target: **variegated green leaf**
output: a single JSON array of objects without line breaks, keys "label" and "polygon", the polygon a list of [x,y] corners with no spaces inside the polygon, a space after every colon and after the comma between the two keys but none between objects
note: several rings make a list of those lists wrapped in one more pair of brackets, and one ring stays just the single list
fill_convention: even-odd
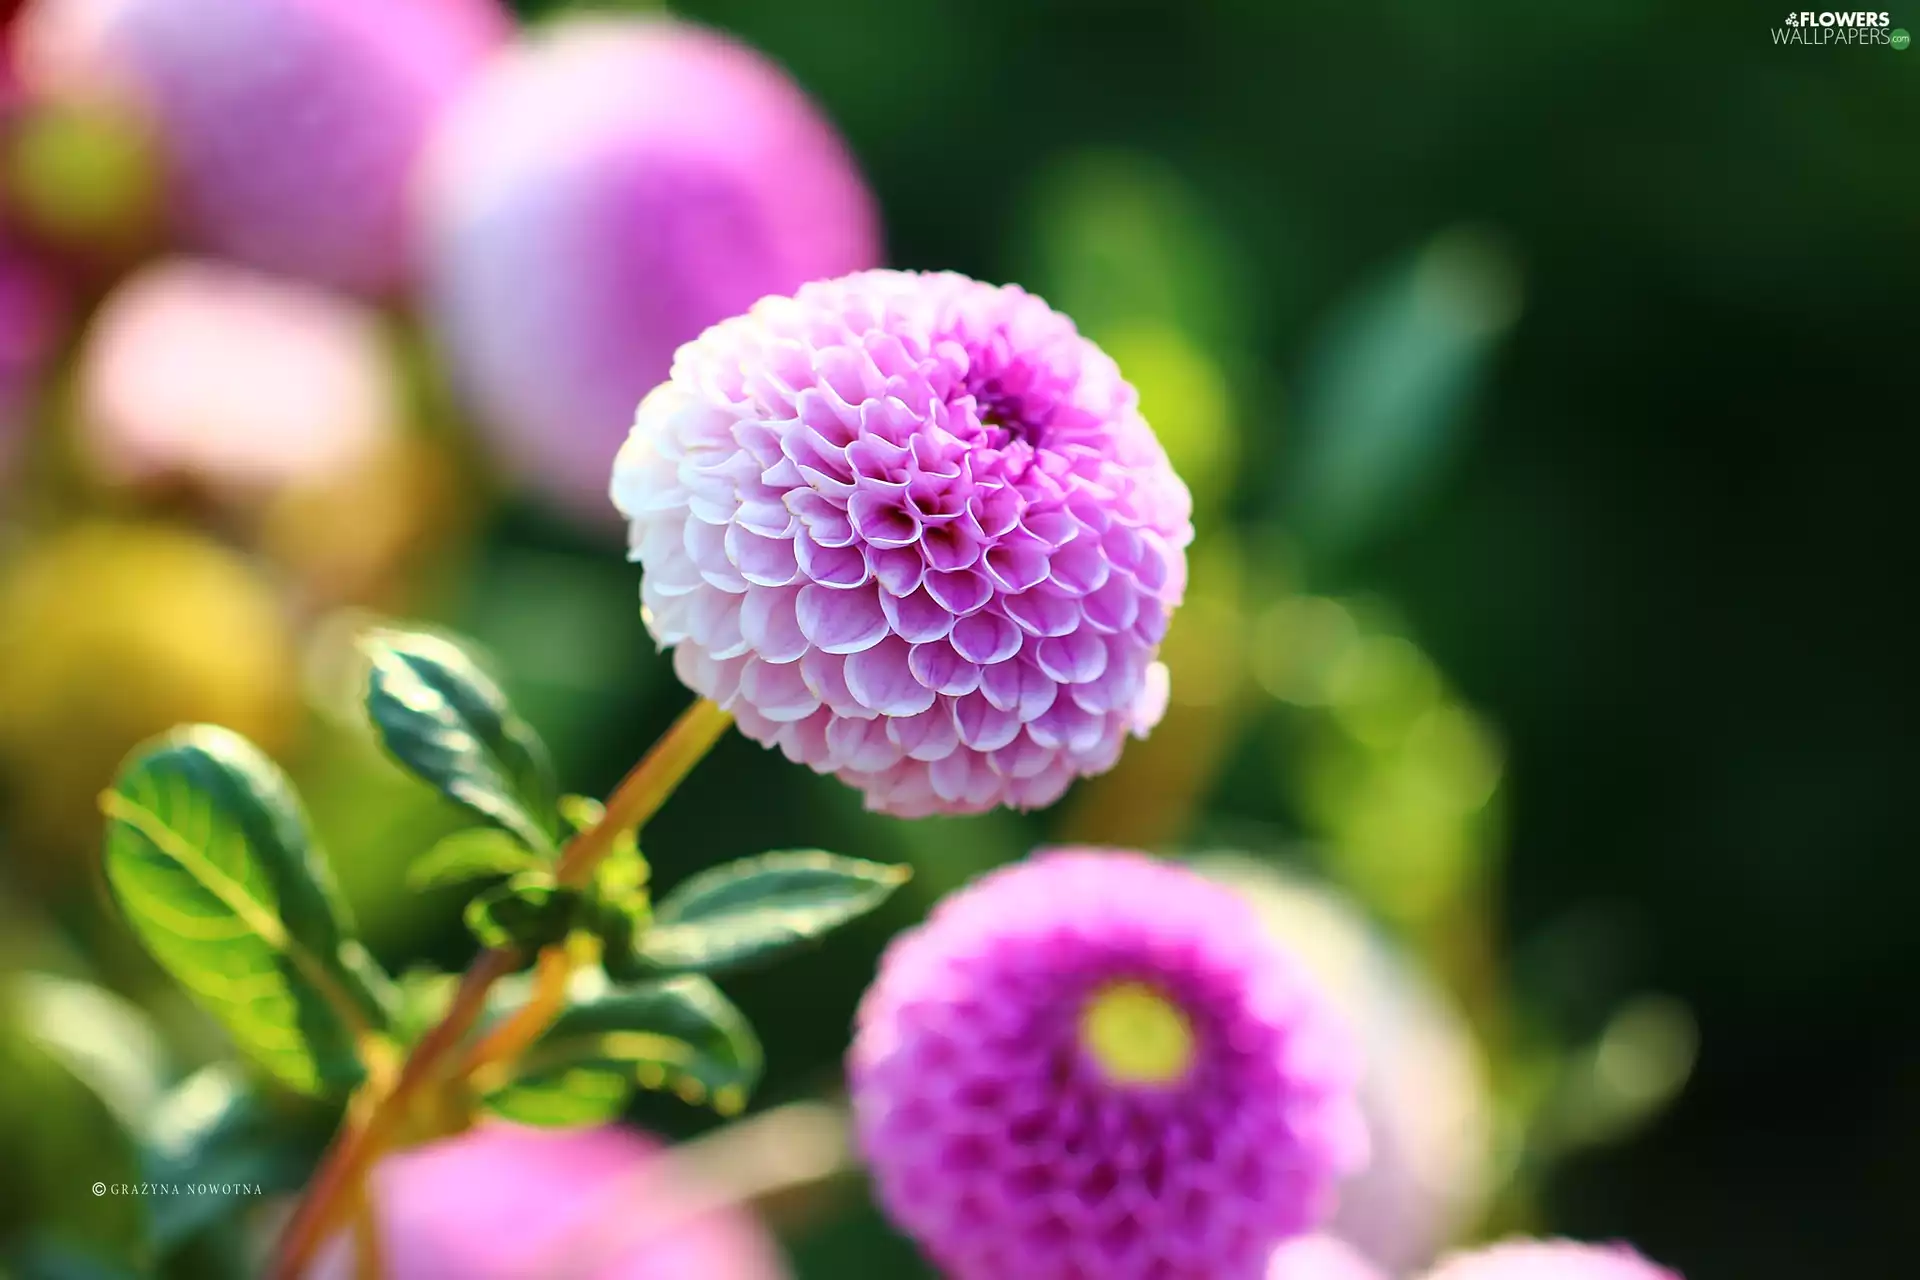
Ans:
[{"label": "variegated green leaf", "polygon": [[880,906],[912,874],[905,866],[892,866],[811,850],[773,852],[721,865],[690,878],[659,901],[641,944],[641,959],[658,970],[714,973],[769,961],[811,942]]},{"label": "variegated green leaf", "polygon": [[379,631],[362,639],[371,663],[367,708],[386,746],[402,765],[489,823],[514,835],[530,848],[551,853],[560,835],[556,784],[547,750],[531,726],[511,709],[504,693],[454,644],[429,634]]},{"label": "variegated green leaf", "polygon": [[451,833],[417,858],[407,870],[408,887],[416,891],[539,869],[547,864],[545,860],[506,832],[494,827],[478,827]]},{"label": "variegated green leaf", "polygon": [[526,1124],[575,1126],[605,1121],[620,1114],[636,1089],[670,1090],[691,1104],[709,1104],[723,1115],[739,1112],[758,1081],[764,1064],[761,1046],[746,1019],[708,979],[688,976],[631,988],[610,988],[597,997],[571,1005],[514,1067],[512,1077],[495,1088],[486,1100],[492,1111]]},{"label": "variegated green leaf", "polygon": [[328,868],[313,846],[304,816],[286,776],[251,743],[224,728],[195,726],[178,729],[137,749],[101,802],[107,821],[105,864],[107,880],[134,929],[155,957],[225,1026],[238,1044],[290,1087],[312,1093],[346,1090],[363,1077],[356,1044],[364,1033],[385,1028],[392,984],[355,938]]}]

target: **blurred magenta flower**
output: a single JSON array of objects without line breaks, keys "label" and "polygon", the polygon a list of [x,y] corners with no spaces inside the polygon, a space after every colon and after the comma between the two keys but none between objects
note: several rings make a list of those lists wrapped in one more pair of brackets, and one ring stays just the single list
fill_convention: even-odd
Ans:
[{"label": "blurred magenta flower", "polygon": [[667,20],[588,19],[565,22],[531,39],[494,67],[456,113],[435,149],[427,187],[431,305],[450,364],[510,470],[579,521],[602,520],[607,472],[640,397],[667,376],[675,348],[766,295],[788,293],[807,281],[873,266],[881,259],[876,214],[857,167],[834,129],[784,71],[753,51],[703,28]]},{"label": "blurred magenta flower", "polygon": [[1211,854],[1195,861],[1195,868],[1246,897],[1266,925],[1308,967],[1340,1014],[1358,1031],[1366,1066],[1359,1095],[1372,1147],[1368,1167],[1340,1188],[1339,1206],[1326,1231],[1358,1247],[1377,1264],[1397,1276],[1424,1268],[1477,1216],[1490,1190],[1493,1108],[1484,1058],[1465,1020],[1448,997],[1403,951],[1390,944],[1354,902],[1329,887],[1247,857]]},{"label": "blurred magenta flower", "polygon": [[119,286],[95,316],[77,359],[78,426],[94,468],[112,481],[131,484],[185,475],[222,492],[263,493],[291,483],[317,484],[341,476],[367,461],[396,434],[402,412],[401,396],[376,314],[355,301],[306,285],[215,262],[181,259],[155,263]]},{"label": "blurred magenta flower", "polygon": [[55,274],[0,225],[0,466],[4,466],[25,426],[24,418],[38,379],[57,342],[67,310],[65,294]]},{"label": "blurred magenta flower", "polygon": [[1274,1253],[1265,1280],[1386,1280],[1385,1275],[1350,1246],[1336,1237],[1325,1235],[1304,1236],[1287,1242]]},{"label": "blurred magenta flower", "polygon": [[390,293],[409,281],[414,256],[413,183],[428,135],[451,100],[512,30],[497,0],[31,0],[19,19],[20,74],[30,87],[60,99],[122,102],[144,118],[166,168],[173,219],[189,247],[359,292]]},{"label": "blurred magenta flower", "polygon": [[1652,1264],[1626,1245],[1589,1245],[1558,1241],[1511,1241],[1474,1252],[1457,1255],[1429,1274],[1426,1280],[1682,1280],[1677,1273]]},{"label": "blurred magenta flower", "polygon": [[1352,1092],[1357,1067],[1345,1035],[1298,968],[1236,896],[1187,870],[1128,852],[1052,850],[993,873],[942,903],[925,924],[895,940],[861,1006],[848,1066],[854,1119],[880,1202],[952,1280],[1144,1280],[1167,1276],[1259,1280],[1277,1243],[1320,1222],[1337,1179],[1363,1161],[1366,1140]]},{"label": "blurred magenta flower", "polygon": [[[374,1170],[370,1182],[383,1274],[390,1280],[522,1280],[534,1277],[567,1277],[571,1280],[783,1280],[789,1273],[760,1223],[739,1208],[704,1196],[656,1143],[620,1127],[551,1131],[488,1121],[464,1134],[389,1156]],[[337,1236],[308,1273],[309,1280],[347,1280],[356,1274],[351,1241]]]},{"label": "blurred magenta flower", "polygon": [[1016,287],[993,287],[958,275],[874,271],[810,285],[712,328],[677,354],[671,380],[648,395],[614,469],[613,500],[630,519],[632,556],[642,564],[647,624],[687,685],[731,710],[745,734],[864,791],[868,807],[905,817],[1051,804],[1076,777],[1112,767],[1129,733],[1145,734],[1164,710],[1168,681],[1154,657],[1185,582],[1191,503],[1114,363],[1043,302]]}]

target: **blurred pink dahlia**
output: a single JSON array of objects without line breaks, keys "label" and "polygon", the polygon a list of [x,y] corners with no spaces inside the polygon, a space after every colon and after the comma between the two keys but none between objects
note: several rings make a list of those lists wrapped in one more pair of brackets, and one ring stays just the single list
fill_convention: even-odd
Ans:
[{"label": "blurred pink dahlia", "polygon": [[497,0],[33,0],[19,19],[21,74],[30,86],[64,99],[123,102],[145,121],[166,167],[172,216],[188,245],[252,265],[358,291],[388,293],[407,282],[413,258],[412,184],[427,137],[448,103],[512,29]]},{"label": "blurred pink dahlia", "polygon": [[1144,734],[1164,711],[1168,680],[1154,656],[1184,585],[1191,502],[1114,363],[1037,297],[955,275],[875,271],[805,286],[792,298],[768,298],[679,350],[670,379],[647,396],[613,470],[613,501],[630,520],[632,557],[642,564],[646,623],[689,687],[732,710],[745,734],[864,791],[868,807],[904,816],[1048,805],[1077,777],[1111,768],[1129,733]]},{"label": "blurred pink dahlia", "polygon": [[1265,1280],[1385,1280],[1384,1274],[1351,1246],[1329,1234],[1298,1237],[1284,1244],[1274,1253]]},{"label": "blurred pink dahlia", "polygon": [[952,1280],[1260,1280],[1279,1241],[1312,1228],[1323,1217],[1335,1181],[1364,1159],[1365,1137],[1353,1096],[1356,1066],[1343,1029],[1241,901],[1193,873],[1137,854],[1060,849],[995,872],[940,904],[925,924],[895,940],[860,1008],[848,1066],[854,1119],[882,1206]]},{"label": "blurred pink dahlia", "polygon": [[1455,1255],[1429,1274],[1426,1280],[1682,1280],[1678,1273],[1656,1266],[1625,1245],[1589,1245],[1558,1241],[1511,1241],[1470,1253]]},{"label": "blurred pink dahlia", "polygon": [[[525,1280],[532,1277],[566,1277],[572,1280],[783,1280],[789,1273],[770,1237],[753,1217],[689,1189],[671,1154],[629,1130],[611,1126],[593,1129],[549,1130],[486,1122],[464,1134],[389,1156],[374,1170],[371,1180],[383,1274],[391,1280]],[[338,1236],[322,1252],[307,1280],[346,1280],[356,1274],[351,1241]]]},{"label": "blurred pink dahlia", "polygon": [[79,428],[93,467],[111,481],[134,484],[187,476],[231,497],[258,496],[292,483],[317,484],[343,477],[369,461],[396,433],[402,414],[402,392],[389,359],[377,315],[369,307],[330,292],[232,265],[188,259],[165,259],[144,268],[111,293],[96,314],[80,349],[76,381]]},{"label": "blurred pink dahlia", "polygon": [[611,520],[604,501],[607,474],[640,397],[667,377],[675,348],[763,297],[880,262],[876,212],[858,169],[834,128],[781,69],[752,50],[709,30],[668,19],[568,20],[528,40],[490,70],[435,144],[427,185],[427,244],[432,316],[454,373],[515,478],[526,480],[565,513],[589,523]]},{"label": "blurred pink dahlia", "polygon": [[1369,1166],[1340,1187],[1338,1210],[1324,1230],[1357,1247],[1387,1273],[1408,1276],[1427,1267],[1460,1230],[1478,1217],[1489,1192],[1494,1113],[1484,1058],[1463,1016],[1444,991],[1372,923],[1358,904],[1331,887],[1248,857],[1217,853],[1194,860],[1194,868],[1245,897],[1275,938],[1283,940],[1313,975],[1333,1006],[1356,1030],[1366,1064],[1358,1095],[1372,1145]]}]

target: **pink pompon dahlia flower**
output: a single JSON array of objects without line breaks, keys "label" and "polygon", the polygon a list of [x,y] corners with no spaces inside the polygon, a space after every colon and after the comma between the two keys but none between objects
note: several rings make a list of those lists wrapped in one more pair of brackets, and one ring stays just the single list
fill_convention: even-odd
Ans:
[{"label": "pink pompon dahlia flower", "polygon": [[1356,1067],[1347,1037],[1292,962],[1235,896],[1188,871],[1135,853],[1059,849],[994,872],[940,904],[927,922],[894,942],[860,1008],[848,1066],[854,1121],[882,1206],[953,1280],[1261,1280],[1279,1241],[1312,1228],[1324,1215],[1334,1183],[1364,1158],[1365,1137],[1353,1095]]},{"label": "pink pompon dahlia flower", "polygon": [[448,104],[513,30],[498,0],[32,0],[18,22],[22,77],[31,87],[64,99],[121,103],[137,112],[158,148],[167,179],[171,217],[189,247],[356,292],[389,293],[409,283],[413,254],[413,183],[426,140]]},{"label": "pink pompon dahlia flower", "polygon": [[[630,1130],[616,1127],[552,1131],[489,1121],[464,1134],[386,1157],[370,1178],[383,1274],[391,1280],[522,1280],[532,1277],[566,1277],[570,1280],[785,1280],[789,1273],[767,1231],[746,1212],[687,1185],[671,1153]],[[342,1235],[329,1241],[306,1280],[346,1280],[356,1274],[352,1242]]]},{"label": "pink pompon dahlia flower", "polygon": [[1624,1244],[1590,1245],[1559,1241],[1520,1240],[1502,1243],[1485,1249],[1453,1256],[1428,1275],[1427,1280],[1682,1280],[1678,1273],[1655,1265]]},{"label": "pink pompon dahlia flower", "polygon": [[679,350],[670,379],[647,396],[613,470],[613,501],[630,520],[632,557],[642,564],[646,622],[688,686],[732,711],[745,734],[862,790],[869,808],[904,816],[1048,805],[1077,777],[1111,768],[1129,733],[1145,734],[1165,708],[1167,676],[1155,653],[1184,587],[1191,501],[1113,362],[1036,296],[954,275],[875,271],[805,286],[792,297],[767,298]]},{"label": "pink pompon dahlia flower", "polygon": [[857,165],[833,126],[782,68],[748,47],[702,27],[665,18],[566,19],[528,39],[495,65],[452,115],[428,166],[426,216],[431,314],[453,372],[510,471],[570,518],[612,528],[604,499],[607,474],[640,397],[667,377],[677,347],[764,297],[881,262],[877,213]]},{"label": "pink pompon dahlia flower", "polygon": [[1386,1275],[1344,1241],[1329,1235],[1302,1236],[1285,1243],[1273,1254],[1265,1280],[1386,1280]]}]

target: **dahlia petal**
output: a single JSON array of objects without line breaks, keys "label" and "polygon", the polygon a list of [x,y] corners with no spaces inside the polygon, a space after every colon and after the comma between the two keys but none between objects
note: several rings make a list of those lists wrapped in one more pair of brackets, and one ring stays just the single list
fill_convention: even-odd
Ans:
[{"label": "dahlia petal", "polygon": [[843,656],[829,654],[819,648],[807,650],[800,662],[802,675],[811,691],[838,717],[863,720],[874,718],[878,713],[855,698],[846,683],[844,669],[846,660]]},{"label": "dahlia petal", "polygon": [[1109,580],[1110,566],[1100,549],[1097,539],[1091,536],[1076,538],[1055,550],[1049,560],[1049,577],[1054,584],[1070,595],[1083,597],[1098,590]]},{"label": "dahlia petal", "polygon": [[1044,639],[1036,646],[1035,655],[1040,669],[1049,677],[1063,684],[1080,684],[1097,679],[1106,669],[1108,661],[1108,648],[1100,636],[1089,629],[1082,628],[1066,635]]},{"label": "dahlia petal", "polygon": [[747,643],[741,632],[741,606],[744,598],[707,587],[691,593],[688,598],[688,628],[691,638],[716,659],[739,658],[747,652]]},{"label": "dahlia petal", "polygon": [[1029,535],[1011,536],[989,548],[982,558],[986,571],[1000,590],[1011,593],[1021,592],[1037,585],[1046,579],[1048,571],[1048,545]]},{"label": "dahlia petal", "polygon": [[874,577],[886,591],[895,596],[905,596],[914,592],[922,584],[927,563],[917,547],[901,547],[897,548],[870,548],[865,555]]},{"label": "dahlia petal", "polygon": [[857,546],[851,545],[835,548],[821,547],[804,528],[793,539],[797,562],[802,573],[810,582],[827,588],[848,589],[859,587],[869,581],[870,573],[865,557]]},{"label": "dahlia petal", "polygon": [[952,612],[944,608],[924,589],[918,589],[903,598],[882,591],[880,602],[888,622],[896,634],[911,644],[929,643],[946,637],[955,627],[956,621]]},{"label": "dahlia petal", "polygon": [[952,643],[956,652],[968,661],[984,666],[1004,662],[1019,652],[1022,644],[1022,632],[1010,620],[990,611],[983,611],[958,620],[952,627]]},{"label": "dahlia petal", "polygon": [[1059,753],[1055,748],[1042,746],[1024,729],[1005,747],[989,752],[989,762],[997,774],[1010,779],[1025,779],[1039,775],[1056,761]]},{"label": "dahlia petal", "polygon": [[826,739],[835,767],[865,772],[876,772],[890,768],[900,760],[904,750],[889,736],[887,720],[883,717],[863,721],[841,717],[828,725]]},{"label": "dahlia petal", "polygon": [[848,513],[858,537],[870,546],[885,548],[900,548],[912,546],[919,540],[921,533],[920,519],[903,494],[892,494],[864,488],[849,500]]},{"label": "dahlia petal", "polygon": [[1104,583],[1088,592],[1079,603],[1088,625],[1108,634],[1125,631],[1133,625],[1139,610],[1138,590],[1127,575],[1109,574]]},{"label": "dahlia petal", "polygon": [[847,686],[858,701],[885,716],[915,715],[933,705],[935,695],[914,677],[910,665],[910,648],[904,640],[890,636],[848,658],[845,670]]},{"label": "dahlia petal", "polygon": [[796,601],[796,617],[799,628],[808,641],[830,654],[851,654],[873,647],[888,633],[889,622],[881,603],[881,593],[872,585],[851,590],[833,590],[811,583],[801,588]]},{"label": "dahlia petal", "polygon": [[1067,635],[1078,627],[1083,616],[1080,601],[1043,586],[1017,594],[1003,597],[1001,604],[1006,613],[1021,629],[1034,636],[1046,637]]},{"label": "dahlia petal", "polygon": [[939,694],[954,697],[972,693],[980,684],[982,677],[981,667],[958,654],[949,639],[940,639],[929,643],[915,644],[910,654],[909,664],[917,680]]},{"label": "dahlia petal", "polygon": [[1130,731],[1137,737],[1144,738],[1162,719],[1169,705],[1170,693],[1170,674],[1166,663],[1155,662],[1148,665],[1144,675],[1141,692],[1129,715]]},{"label": "dahlia petal", "polygon": [[971,692],[954,700],[951,712],[960,740],[977,752],[994,752],[1012,743],[1022,732],[1022,722],[1015,712],[998,708],[981,693]]},{"label": "dahlia petal", "polygon": [[855,541],[856,536],[845,507],[810,489],[795,489],[786,494],[785,505],[803,525],[810,540],[819,548],[837,548],[849,546]]},{"label": "dahlia petal", "polygon": [[792,538],[765,536],[751,532],[738,522],[726,528],[724,539],[725,552],[737,567],[739,576],[753,586],[773,588],[786,586],[799,580],[800,572]]},{"label": "dahlia petal", "polygon": [[820,701],[808,688],[797,663],[776,664],[748,656],[740,676],[740,693],[743,699],[769,720],[784,722],[798,720],[810,715],[820,707]]},{"label": "dahlia petal", "polygon": [[1056,697],[1058,686],[1033,663],[1021,658],[1014,658],[983,669],[981,687],[982,694],[997,708],[1014,711],[1024,723],[1033,720],[1047,711]]},{"label": "dahlia petal", "polygon": [[740,631],[748,647],[763,659],[775,663],[792,662],[808,651],[809,642],[798,621],[797,602],[803,587],[784,587],[750,592],[742,598],[739,619]]},{"label": "dahlia petal", "polygon": [[890,738],[913,760],[931,761],[953,754],[959,743],[959,736],[950,715],[944,706],[936,704],[915,715],[885,720]]},{"label": "dahlia petal", "polygon": [[744,592],[748,585],[727,553],[725,544],[726,526],[707,523],[698,519],[690,519],[684,526],[683,542],[688,556],[704,582],[723,591],[735,593]]},{"label": "dahlia petal", "polygon": [[933,569],[950,572],[969,569],[980,561],[985,538],[956,521],[931,525],[923,530],[921,542],[928,563]]},{"label": "dahlia petal", "polygon": [[925,575],[924,589],[944,608],[957,615],[969,614],[983,607],[993,598],[994,587],[985,574],[971,569],[954,571],[930,571]]}]

